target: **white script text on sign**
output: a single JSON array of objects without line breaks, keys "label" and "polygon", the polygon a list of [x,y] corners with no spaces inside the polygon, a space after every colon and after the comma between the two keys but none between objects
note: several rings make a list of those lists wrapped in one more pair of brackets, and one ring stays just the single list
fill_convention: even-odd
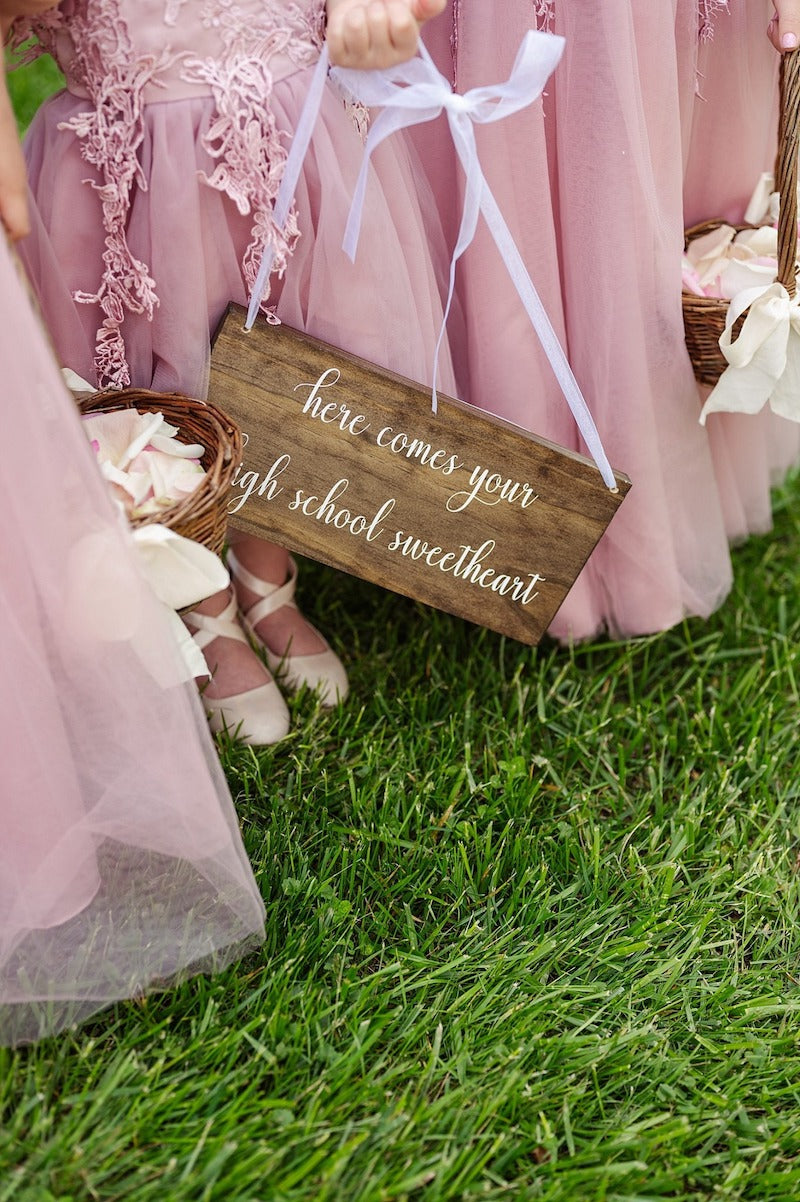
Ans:
[{"label": "white script text on sign", "polygon": [[243,332],[243,310],[232,305],[216,336],[212,360],[210,398],[240,424],[245,442],[244,461],[234,480],[229,509],[232,523],[322,562],[531,644],[540,638],[631,484],[618,475],[619,494],[608,491],[593,463],[469,407],[442,398],[434,416],[427,390],[286,327],[258,323],[250,333]]}]

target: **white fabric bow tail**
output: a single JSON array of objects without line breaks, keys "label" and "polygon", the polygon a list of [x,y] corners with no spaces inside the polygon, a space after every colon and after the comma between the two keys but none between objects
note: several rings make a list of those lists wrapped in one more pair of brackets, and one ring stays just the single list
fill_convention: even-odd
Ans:
[{"label": "white fabric bow tail", "polygon": [[211,674],[205,658],[176,611],[193,606],[228,587],[230,579],[227,569],[220,558],[203,545],[182,536],[161,524],[144,524],[132,531],[133,540],[138,552],[139,566],[145,579],[164,608],[166,620],[170,626],[186,667],[186,680]]},{"label": "white fabric bow tail", "polygon": [[[433,364],[433,406],[436,410],[436,367],[454,292],[456,264],[475,236],[480,215],[484,217],[516,289],[552,367],[588,449],[610,491],[617,491],[616,481],[590,413],[561,346],[479,163],[474,126],[499,121],[536,101],[563,53],[564,38],[531,30],[523,40],[509,79],[505,83],[472,89],[465,94],[454,93],[447,79],[440,74],[422,43],[419,56],[396,67],[380,71],[359,71],[333,67],[330,75],[341,91],[364,105],[384,109],[372,125],[342,247],[351,258],[355,257],[368,179],[370,155],[383,140],[399,130],[434,119],[444,110],[466,179],[462,221],[451,263],[448,297]],[[273,222],[282,227],[286,223],[323,94],[329,63],[324,47],[293,139],[273,212]],[[246,328],[253,327],[274,256],[266,250],[250,300]]]},{"label": "white fabric bow tail", "polygon": [[[800,296],[790,297],[784,285],[776,282],[766,287],[746,289],[735,297],[728,308],[725,331],[718,342],[728,365],[704,405],[699,421],[704,424],[709,413],[721,411],[756,415],[767,403],[777,415],[800,423]],[[739,335],[734,338],[734,325],[746,313]]]}]

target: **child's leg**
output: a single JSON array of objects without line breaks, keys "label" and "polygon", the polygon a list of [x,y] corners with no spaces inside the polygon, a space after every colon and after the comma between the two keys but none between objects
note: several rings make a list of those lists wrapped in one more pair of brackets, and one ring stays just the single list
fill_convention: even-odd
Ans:
[{"label": "child's leg", "polygon": [[244,623],[253,640],[263,648],[269,664],[290,691],[305,686],[317,691],[323,704],[332,705],[346,697],[348,690],[347,675],[341,662],[318,631],[299,612],[294,601],[296,566],[286,550],[251,535],[231,532],[228,562]]},{"label": "child's leg", "polygon": [[339,659],[312,625],[303,617],[293,602],[295,571],[287,551],[254,536],[230,532],[231,554],[229,564],[234,585],[199,604],[186,620],[189,629],[196,633],[212,675],[204,690],[204,699],[216,730],[223,725],[234,732],[238,727],[241,739],[254,744],[266,744],[278,741],[288,732],[288,712],[270,674],[245,637],[239,619],[243,615],[255,641],[262,644],[269,661],[291,690],[305,685],[319,692],[322,702],[331,705],[346,697],[348,689],[347,674]]},{"label": "child's leg", "polygon": [[211,678],[204,687],[204,702],[212,729],[218,731],[226,729],[243,741],[256,746],[276,743],[288,733],[290,720],[288,710],[275,682],[254,654],[239,623],[234,589],[229,588],[208,599],[183,619],[205,656],[211,671]]},{"label": "child's leg", "polygon": [[[322,637],[294,606],[285,605],[256,623],[256,632],[274,654],[282,656],[290,649],[292,656],[314,655],[325,651],[327,645]],[[286,550],[259,538],[239,532],[231,532],[229,537],[236,561],[247,571],[266,583],[279,586],[284,584],[289,575],[289,556]],[[237,578],[235,566],[231,572],[241,610],[246,613],[258,602],[260,596]]]},{"label": "child's leg", "polygon": [[[210,700],[227,698],[253,690],[266,684],[272,679],[262,662],[249,645],[236,639],[221,636],[216,638],[205,647],[203,652],[212,674],[210,681],[204,688],[204,696]],[[218,617],[230,603],[230,590],[226,589],[200,603],[193,612],[201,616]]]}]

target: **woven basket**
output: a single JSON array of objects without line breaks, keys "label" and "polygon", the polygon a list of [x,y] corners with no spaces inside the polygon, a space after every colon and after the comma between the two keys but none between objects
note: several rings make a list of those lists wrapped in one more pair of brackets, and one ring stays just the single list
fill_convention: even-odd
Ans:
[{"label": "woven basket", "polygon": [[[795,293],[797,265],[797,226],[798,128],[800,124],[800,50],[781,57],[781,93],[778,154],[776,164],[776,185],[781,199],[778,232],[778,280],[792,297]],[[719,340],[724,332],[729,303],[726,299],[699,297],[684,290],[682,297],[686,343],[697,380],[708,385],[715,385],[728,364],[719,347]],[[713,219],[686,230],[686,244],[724,223]],[[742,225],[735,228],[739,231],[750,227]],[[737,324],[736,330],[744,320],[742,316]]]},{"label": "woven basket", "polygon": [[147,390],[125,389],[97,393],[78,401],[79,409],[84,414],[132,409],[161,413],[168,422],[178,427],[180,441],[202,444],[206,449],[201,461],[206,474],[190,496],[158,512],[130,520],[134,528],[155,523],[163,524],[183,536],[202,544],[215,553],[220,555],[225,543],[230,484],[233,474],[241,461],[242,442],[238,427],[214,405],[178,394],[166,394]]}]

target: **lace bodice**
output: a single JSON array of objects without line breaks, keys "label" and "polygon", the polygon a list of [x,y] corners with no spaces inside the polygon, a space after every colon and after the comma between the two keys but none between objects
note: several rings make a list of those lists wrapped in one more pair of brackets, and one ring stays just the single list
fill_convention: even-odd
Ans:
[{"label": "lace bodice", "polygon": [[130,381],[124,338],[125,312],[151,317],[159,301],[156,271],[132,254],[125,229],[134,187],[146,192],[149,184],[139,158],[148,104],[208,97],[215,114],[201,142],[215,167],[203,177],[205,184],[229,196],[241,214],[251,218],[252,236],[241,263],[246,283],[252,288],[265,246],[275,249],[274,271],[282,275],[298,234],[294,213],[283,230],[275,227],[271,214],[287,153],[287,131],[278,130],[269,104],[275,83],[317,61],[324,32],[325,0],[64,0],[60,6],[40,18],[17,22],[13,37],[17,43],[31,35],[56,58],[65,74],[69,91],[87,100],[86,108],[60,127],[80,139],[82,158],[97,170],[100,182],[86,181],[98,194],[106,236],[102,276],[97,292],[75,292],[76,303],[97,305],[103,315],[97,333],[94,361],[99,385],[126,386]]},{"label": "lace bodice", "polygon": [[[125,231],[133,190],[149,187],[138,155],[144,139],[146,109],[154,102],[208,97],[215,115],[201,143],[215,165],[204,177],[205,184],[229,196],[241,214],[250,216],[252,236],[241,263],[246,284],[252,287],[265,246],[274,248],[274,272],[282,275],[299,232],[293,214],[284,230],[275,227],[271,214],[287,152],[287,131],[278,130],[269,104],[275,82],[312,65],[318,57],[324,33],[325,0],[66,0],[44,16],[15,23],[13,40],[19,44],[31,35],[58,60],[72,93],[87,100],[86,108],[61,126],[80,141],[82,157],[95,168],[100,180],[85,183],[98,193],[106,237],[102,276],[97,292],[75,292],[77,303],[97,305],[102,313],[96,341],[95,365],[99,384],[125,385],[130,382],[123,333],[125,313],[151,315],[159,302],[156,272],[130,252]],[[715,16],[728,7],[728,0],[696,0],[699,38],[710,38]],[[560,0],[529,0],[537,27],[551,28]],[[459,20],[464,0],[454,0],[453,53],[457,57]],[[269,317],[268,295],[263,306]]]},{"label": "lace bodice", "polygon": [[316,61],[324,29],[324,0],[64,0],[58,8],[40,18],[18,23],[17,38],[32,31],[42,45],[56,58],[64,72],[69,90],[80,96],[93,97],[100,73],[123,81],[137,78],[144,101],[176,99],[211,91],[214,76],[252,70],[267,71],[274,82]]}]

